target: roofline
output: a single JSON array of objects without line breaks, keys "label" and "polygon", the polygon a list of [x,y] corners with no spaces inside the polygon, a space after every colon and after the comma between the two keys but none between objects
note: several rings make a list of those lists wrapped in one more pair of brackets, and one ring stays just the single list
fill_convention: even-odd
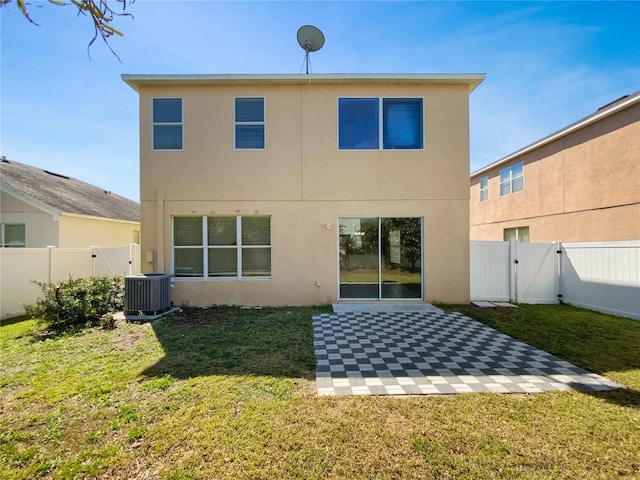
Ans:
[{"label": "roofline", "polygon": [[17,188],[7,182],[0,180],[0,189],[17,198],[42,211],[55,217],[57,217],[63,213],[61,210],[39,200]]},{"label": "roofline", "polygon": [[593,113],[543,138],[480,169],[470,174],[470,178],[473,178],[511,161],[523,155],[588,126],[640,102],[640,90]]},{"label": "roofline", "polygon": [[58,221],[59,217],[69,217],[89,219],[132,224],[140,225],[140,221],[136,221],[124,219],[97,216],[73,213],[64,211],[45,203],[40,200],[35,198],[10,184],[4,181],[0,180],[0,189],[42,211],[53,216],[55,221]]},{"label": "roofline", "polygon": [[420,85],[424,84],[447,85],[467,85],[470,93],[485,79],[486,74],[374,74],[369,74],[121,74],[122,80],[138,92],[140,87],[153,86],[182,86],[243,85],[316,85],[391,84]]},{"label": "roofline", "polygon": [[107,217],[103,217],[91,215],[71,213],[67,212],[64,212],[60,215],[63,217],[67,217],[85,219],[121,223],[137,225],[140,225],[140,221],[135,221],[131,220],[121,219]]}]

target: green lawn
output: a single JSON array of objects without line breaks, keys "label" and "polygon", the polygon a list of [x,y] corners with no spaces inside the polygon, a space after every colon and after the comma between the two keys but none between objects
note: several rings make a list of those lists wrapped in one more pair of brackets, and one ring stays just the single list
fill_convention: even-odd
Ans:
[{"label": "green lawn", "polygon": [[93,329],[66,335],[39,332],[33,320],[6,322],[0,328],[0,479],[67,478],[142,479],[318,479],[589,478],[640,478],[640,323],[562,306],[522,306],[516,309],[479,310],[468,307],[453,307],[501,330],[627,386],[623,391],[594,394],[563,392],[527,395],[472,394],[405,398],[375,397],[316,397],[315,392],[311,313],[328,311],[328,307],[245,310],[237,308],[191,309],[150,324],[122,324],[113,331]]}]

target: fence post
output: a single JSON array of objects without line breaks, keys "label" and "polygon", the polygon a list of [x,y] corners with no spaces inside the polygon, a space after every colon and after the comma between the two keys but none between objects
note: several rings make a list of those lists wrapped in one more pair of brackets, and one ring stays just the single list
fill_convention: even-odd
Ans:
[{"label": "fence post", "polygon": [[518,269],[517,246],[517,240],[509,240],[509,258],[510,266],[509,270],[510,274],[510,300],[517,303],[518,299]]},{"label": "fence post", "polygon": [[91,272],[92,277],[96,277],[96,268],[97,248],[99,248],[95,246],[91,246],[91,259],[92,265]]},{"label": "fence post", "polygon": [[558,303],[562,303],[562,297],[563,299],[562,290],[562,264],[563,260],[562,255],[562,241],[555,241],[554,244],[556,251],[556,290]]},{"label": "fence post", "polygon": [[53,259],[54,251],[56,247],[54,246],[47,246],[48,252],[48,276],[47,274],[48,283],[51,283],[52,279],[53,261]]},{"label": "fence post", "polygon": [[128,271],[128,275],[132,275],[133,273],[132,269],[133,271],[134,251],[134,244],[130,242],[129,246],[129,250]]}]

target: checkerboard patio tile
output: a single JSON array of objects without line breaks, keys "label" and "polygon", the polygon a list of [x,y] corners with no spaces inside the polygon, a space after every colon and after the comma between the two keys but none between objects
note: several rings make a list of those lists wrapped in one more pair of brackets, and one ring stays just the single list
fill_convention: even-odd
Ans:
[{"label": "checkerboard patio tile", "polygon": [[558,390],[602,391],[620,388],[617,384],[603,377],[586,371],[548,353],[525,344],[459,313],[411,312],[385,312],[379,313],[353,312],[314,315],[313,319],[317,387],[318,395],[410,395],[494,392],[499,393],[535,393]]}]

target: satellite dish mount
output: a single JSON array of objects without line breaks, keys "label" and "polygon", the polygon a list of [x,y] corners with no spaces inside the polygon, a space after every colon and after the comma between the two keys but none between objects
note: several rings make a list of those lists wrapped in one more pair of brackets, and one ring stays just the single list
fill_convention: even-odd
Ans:
[{"label": "satellite dish mount", "polygon": [[305,51],[305,56],[306,74],[309,74],[309,53],[321,49],[325,41],[324,35],[317,27],[309,25],[304,25],[298,29],[297,36],[298,43]]}]

